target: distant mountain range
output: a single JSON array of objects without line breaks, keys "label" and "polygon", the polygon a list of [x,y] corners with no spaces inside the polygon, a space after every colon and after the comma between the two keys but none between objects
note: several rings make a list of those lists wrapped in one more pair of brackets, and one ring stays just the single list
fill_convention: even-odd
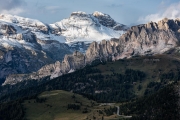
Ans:
[{"label": "distant mountain range", "polygon": [[7,75],[20,73],[21,74],[35,72],[41,68],[42,66],[62,60],[66,54],[70,54],[76,50],[80,51],[84,53],[87,49],[91,42],[95,41],[99,42],[104,39],[108,40],[112,38],[119,38],[128,28],[128,27],[113,20],[109,15],[98,12],[94,12],[93,14],[87,14],[83,12],[73,12],[69,18],[60,21],[53,24],[46,24],[40,21],[32,19],[15,16],[7,14],[1,14],[0,17],[0,78],[3,83]]},{"label": "distant mountain range", "polygon": [[[54,24],[47,25],[35,20],[27,19],[15,16],[15,17],[8,15],[2,15],[1,19],[5,21],[1,26],[6,26],[2,31],[2,47],[4,50],[1,56],[3,64],[0,66],[1,70],[1,78],[7,77],[3,85],[10,84],[15,84],[22,81],[31,79],[40,80],[41,78],[48,77],[51,79],[72,72],[85,66],[96,60],[105,61],[111,60],[112,61],[120,59],[129,58],[136,56],[161,54],[171,49],[178,49],[180,34],[180,19],[172,20],[166,18],[158,22],[150,22],[145,24],[134,26],[130,28],[114,21],[109,15],[98,12],[94,12],[93,14],[87,14],[83,12],[73,12],[70,17]],[[11,20],[8,25],[6,23]]]}]

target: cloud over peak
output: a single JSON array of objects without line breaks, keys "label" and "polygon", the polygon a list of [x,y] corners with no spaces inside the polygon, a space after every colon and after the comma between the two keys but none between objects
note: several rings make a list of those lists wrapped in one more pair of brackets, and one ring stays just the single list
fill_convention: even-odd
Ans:
[{"label": "cloud over peak", "polygon": [[22,0],[0,0],[0,13],[4,13],[15,14],[19,14],[23,12],[23,10],[24,12],[23,7],[26,3]]},{"label": "cloud over peak", "polygon": [[155,14],[151,14],[144,17],[140,17],[138,21],[138,22],[145,23],[149,22],[151,21],[156,22],[164,18],[173,19],[180,18],[180,1],[179,3],[175,3],[170,5],[170,6],[167,7],[162,10],[158,11],[159,12]]}]

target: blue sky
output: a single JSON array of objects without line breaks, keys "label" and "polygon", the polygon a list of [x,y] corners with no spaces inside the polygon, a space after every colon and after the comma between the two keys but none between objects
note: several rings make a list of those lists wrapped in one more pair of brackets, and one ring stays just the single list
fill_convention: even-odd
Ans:
[{"label": "blue sky", "polygon": [[0,0],[0,9],[1,13],[5,13],[23,16],[40,20],[46,23],[53,23],[57,21],[59,21],[70,16],[70,14],[74,11],[83,11],[87,13],[93,13],[94,11],[98,11],[109,14],[113,18],[117,21],[124,24],[129,25],[143,23],[145,23],[149,21],[157,21],[165,17],[172,18],[180,17],[180,4],[179,0]]}]

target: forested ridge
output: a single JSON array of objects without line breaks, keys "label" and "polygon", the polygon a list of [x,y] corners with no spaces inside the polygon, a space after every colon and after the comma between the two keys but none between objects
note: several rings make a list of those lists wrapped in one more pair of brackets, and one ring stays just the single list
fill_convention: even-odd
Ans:
[{"label": "forested ridge", "polygon": [[[6,95],[0,98],[1,101],[12,100],[16,99],[17,98],[26,97],[38,94],[44,91],[57,90],[64,90],[71,91],[88,96],[99,102],[117,102],[129,100],[135,97],[135,95],[132,89],[133,87],[133,82],[142,81],[145,77],[146,76],[144,72],[139,71],[135,70],[127,69],[124,74],[114,73],[110,75],[102,75],[100,71],[101,70],[88,66],[83,69],[79,70],[78,70],[73,73],[67,74],[60,77],[56,78],[55,79],[42,84],[36,87],[32,87],[18,91],[14,93]],[[33,84],[33,80],[28,83],[29,84]],[[98,94],[94,93],[96,92],[100,92]]]}]

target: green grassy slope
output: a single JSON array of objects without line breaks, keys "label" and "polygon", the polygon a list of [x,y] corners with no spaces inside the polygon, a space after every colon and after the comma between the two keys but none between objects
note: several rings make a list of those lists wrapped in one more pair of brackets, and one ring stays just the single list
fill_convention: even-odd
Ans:
[{"label": "green grassy slope", "polygon": [[[115,115],[117,110],[114,104],[110,107],[111,106],[101,106],[94,101],[90,100],[87,99],[80,95],[65,91],[59,90],[55,90],[57,91],[52,91],[44,92],[41,94],[35,99],[25,100],[23,104],[23,105],[25,109],[25,117],[29,120],[88,120],[96,118],[98,120],[102,120],[103,117],[106,120],[114,119],[116,120],[120,118],[116,115]],[[74,104],[80,106],[80,108],[78,109],[68,109],[68,105],[71,105],[69,104],[74,105]],[[105,110],[110,111],[110,108],[114,108],[114,112],[107,112],[107,115],[105,111]],[[38,101],[37,99],[38,97]]]},{"label": "green grassy slope", "polygon": [[[25,101],[25,102],[23,105],[25,106],[26,110],[27,119],[34,120],[54,120],[52,119],[61,120],[67,120],[65,119],[72,120],[77,120],[84,119],[86,116],[87,115],[82,113],[83,109],[87,107],[87,106],[91,106],[91,101],[79,95],[64,91],[58,91],[58,90],[56,91],[44,92],[38,96],[39,99],[44,98],[46,98],[45,102],[38,102],[34,99]],[[81,106],[81,107],[80,110],[68,110],[67,106],[69,105],[67,104],[76,104]],[[93,108],[89,107],[88,110],[90,110]],[[79,103],[76,102],[80,102],[83,104],[81,105]],[[74,94],[75,98],[72,97]]]}]

